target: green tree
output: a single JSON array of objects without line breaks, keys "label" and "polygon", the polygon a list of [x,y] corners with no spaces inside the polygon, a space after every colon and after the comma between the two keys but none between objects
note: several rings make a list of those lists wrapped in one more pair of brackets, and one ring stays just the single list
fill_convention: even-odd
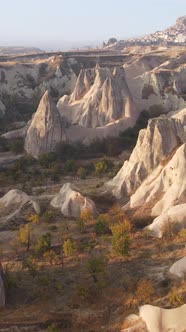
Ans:
[{"label": "green tree", "polygon": [[96,256],[89,258],[87,261],[87,268],[89,273],[92,278],[94,283],[97,283],[98,281],[99,275],[105,273],[105,260],[103,256]]},{"label": "green tree", "polygon": [[50,232],[47,232],[47,233],[43,235],[38,238],[35,246],[35,250],[37,254],[43,254],[48,251],[51,247],[51,241],[52,237]]},{"label": "green tree", "polygon": [[67,173],[72,172],[74,171],[75,167],[75,165],[74,160],[67,160],[65,164],[64,168]]}]

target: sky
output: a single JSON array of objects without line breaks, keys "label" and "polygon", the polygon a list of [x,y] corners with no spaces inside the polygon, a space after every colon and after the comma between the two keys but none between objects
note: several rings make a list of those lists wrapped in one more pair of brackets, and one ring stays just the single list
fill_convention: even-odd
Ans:
[{"label": "sky", "polygon": [[186,15],[186,0],[88,0],[8,0],[10,1],[0,0],[1,17],[0,24],[0,46],[7,46],[19,45],[28,46],[34,46],[46,49],[62,49],[60,48],[81,44],[92,44],[108,40],[111,36],[120,39],[132,36],[140,36],[163,29],[175,23],[176,19],[181,16]]}]

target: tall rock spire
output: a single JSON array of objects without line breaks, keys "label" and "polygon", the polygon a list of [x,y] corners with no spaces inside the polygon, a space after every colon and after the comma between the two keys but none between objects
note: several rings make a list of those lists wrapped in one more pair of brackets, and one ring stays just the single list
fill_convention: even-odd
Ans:
[{"label": "tall rock spire", "polygon": [[61,120],[60,115],[56,106],[50,96],[47,90],[41,100],[37,110],[32,120],[27,132],[25,142],[25,151],[30,154],[36,157],[40,154],[49,152],[53,151],[58,143],[65,140],[65,135],[62,129]]}]

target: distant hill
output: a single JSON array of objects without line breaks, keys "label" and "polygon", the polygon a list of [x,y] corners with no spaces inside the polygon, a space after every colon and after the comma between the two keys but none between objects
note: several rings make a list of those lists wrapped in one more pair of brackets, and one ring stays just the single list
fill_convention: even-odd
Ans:
[{"label": "distant hill", "polygon": [[177,19],[176,24],[170,27],[163,31],[158,31],[140,38],[131,38],[124,40],[115,41],[115,42],[111,44],[110,41],[106,44],[104,44],[104,48],[106,49],[113,50],[121,50],[125,47],[130,46],[146,46],[163,45],[167,46],[172,45],[186,45],[186,16],[184,16]]},{"label": "distant hill", "polygon": [[35,47],[13,47],[15,46],[6,47],[0,46],[0,55],[4,55],[17,54],[26,54],[35,53],[39,53],[44,52],[40,49]]}]

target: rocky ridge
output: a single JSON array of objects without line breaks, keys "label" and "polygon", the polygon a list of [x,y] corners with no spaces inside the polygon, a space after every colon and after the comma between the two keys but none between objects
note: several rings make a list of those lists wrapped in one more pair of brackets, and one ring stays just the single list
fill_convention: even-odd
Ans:
[{"label": "rocky ridge", "polygon": [[184,16],[177,19],[176,24],[168,28],[163,31],[158,31],[140,38],[130,38],[125,40],[121,40],[117,41],[117,40],[113,38],[113,43],[109,42],[103,46],[107,49],[118,50],[123,50],[123,48],[130,46],[134,46],[139,45],[137,46],[158,45],[185,45],[186,43],[186,16]]}]

